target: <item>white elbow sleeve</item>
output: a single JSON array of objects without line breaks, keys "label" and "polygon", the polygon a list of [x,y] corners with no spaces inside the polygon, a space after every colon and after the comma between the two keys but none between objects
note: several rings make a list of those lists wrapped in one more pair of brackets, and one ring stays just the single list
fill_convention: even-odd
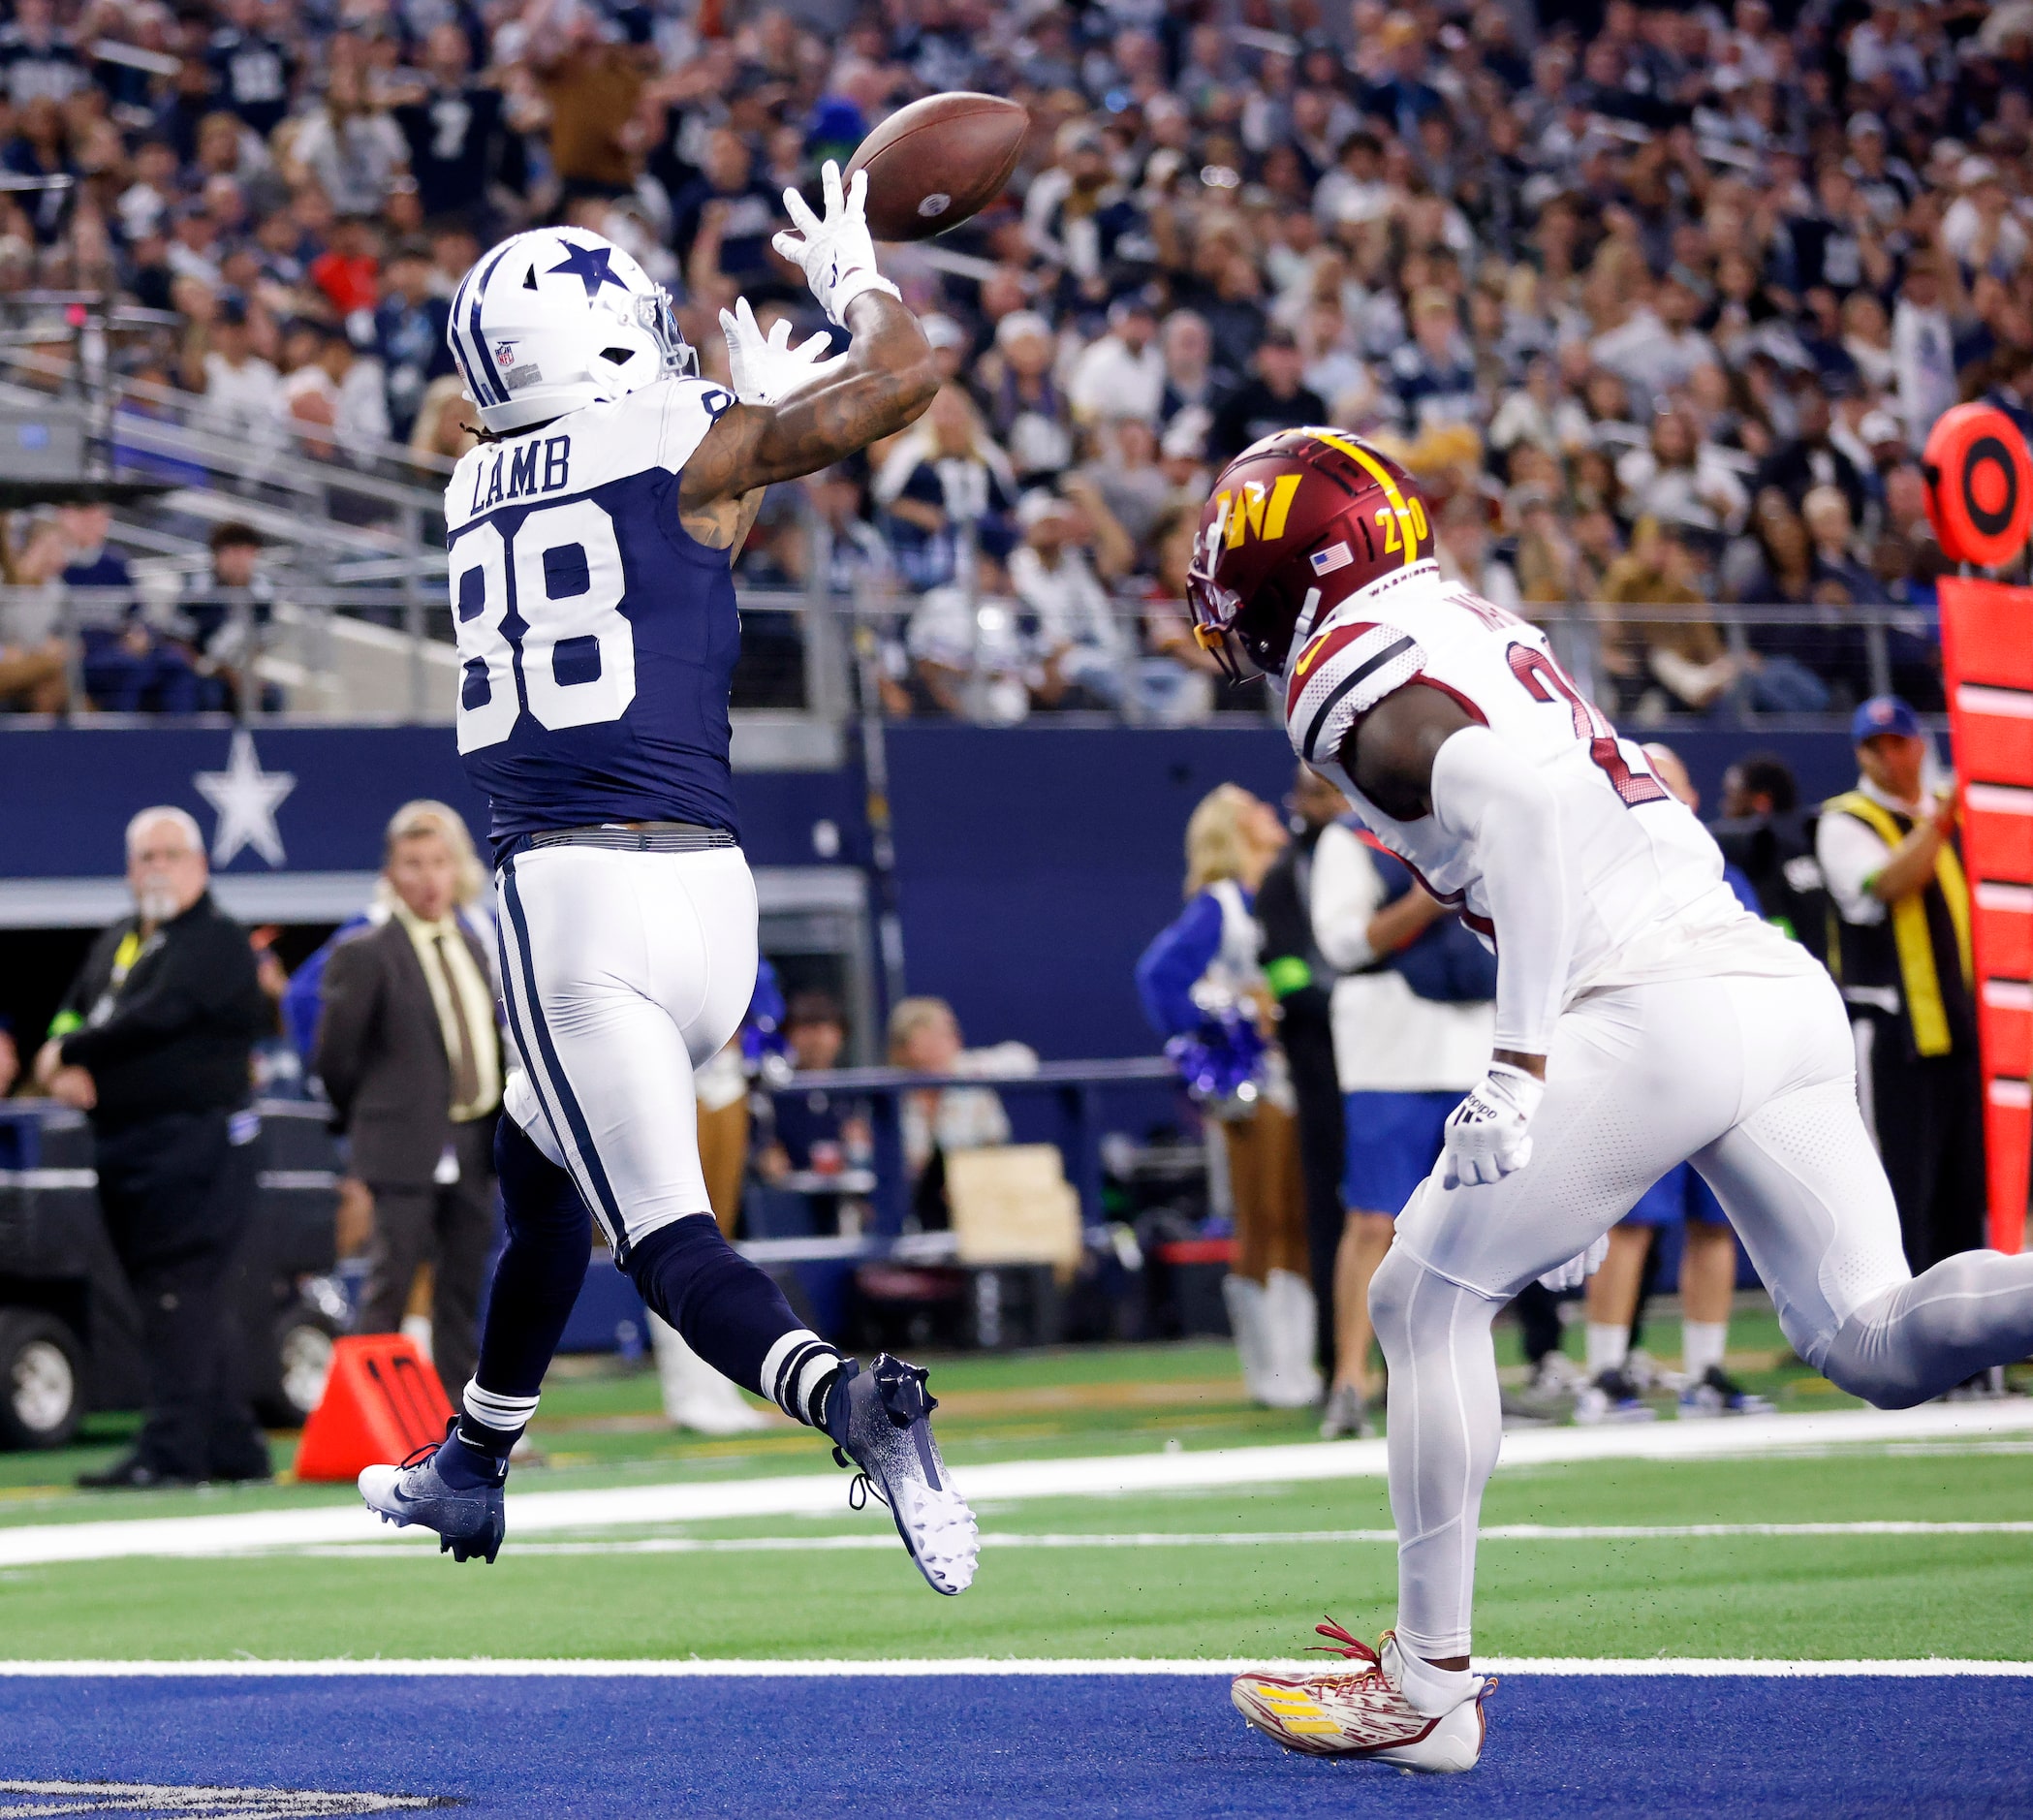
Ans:
[{"label": "white elbow sleeve", "polygon": [[1571,900],[1560,848],[1558,804],[1535,769],[1485,727],[1458,731],[1443,744],[1434,762],[1430,789],[1434,817],[1446,832],[1471,844],[1496,931],[1499,958],[1494,1047],[1533,1054],[1547,1054],[1562,1003],[1573,949]]}]

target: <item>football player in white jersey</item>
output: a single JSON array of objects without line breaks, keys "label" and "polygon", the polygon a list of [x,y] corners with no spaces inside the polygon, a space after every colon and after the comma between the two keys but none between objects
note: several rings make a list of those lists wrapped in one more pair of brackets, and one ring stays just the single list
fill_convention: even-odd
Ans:
[{"label": "football player in white jersey", "polygon": [[1495,1048],[1489,1071],[1448,1120],[1443,1156],[1403,1212],[1370,1292],[1371,1314],[1389,1365],[1389,1485],[1399,1540],[1399,1616],[1378,1650],[1330,1629],[1357,1668],[1341,1675],[1238,1677],[1232,1697],[1248,1721],[1290,1747],[1444,1771],[1472,1768],[1483,1746],[1482,1681],[1470,1668],[1470,1611],[1481,1491],[1497,1460],[1501,1428],[1491,1317],[1534,1276],[1570,1287],[1601,1259],[1608,1231],[1669,1168],[1690,1160],[1719,1198],[1772,1296],[1785,1333],[1801,1357],[1840,1387],[1884,1408],[1912,1405],[2033,1348],[2033,1257],[1971,1251],[1911,1277],[1891,1193],[1858,1110],[1851,1036],[1837,988],[1818,964],[1736,901],[1710,836],[1559,668],[1542,632],[1438,576],[1425,503],[1406,471],[1348,434],[1301,427],[1260,441],[1224,470],[1205,512],[1188,589],[1199,641],[1238,675],[1249,666],[1280,681],[1293,748],[1343,789],[1369,829],[1498,952]]},{"label": "football player in white jersey", "polygon": [[733,390],[702,380],[663,293],[625,251],[582,229],[537,229],[502,242],[471,268],[454,298],[448,337],[485,430],[447,487],[449,568],[461,670],[456,737],[469,777],[491,800],[503,1000],[517,1055],[495,1143],[508,1227],[474,1373],[443,1442],[409,1464],[368,1467],[360,1492],[389,1521],[431,1527],[456,1558],[494,1557],[505,1534],[504,1480],[589,1261],[591,1217],[644,1299],[708,1365],[829,1436],[889,1507],[911,1556],[933,1588],[954,1595],[972,1582],[977,1527],[933,1443],[923,1371],[880,1355],[865,1370],[803,1327],[768,1276],[727,1245],[712,1215],[699,1158],[693,1072],[728,1042],[748,1007],[758,968],[756,892],[738,844],[729,759],[729,683],[740,635],[730,566],[768,484],[817,471],[917,419],[939,383],[928,341],[877,265],[863,215],[864,174],[847,190],[827,163],[823,220],[787,191],[795,230],[775,239],[851,344],[839,357],[760,336],[746,301],[723,316]]}]

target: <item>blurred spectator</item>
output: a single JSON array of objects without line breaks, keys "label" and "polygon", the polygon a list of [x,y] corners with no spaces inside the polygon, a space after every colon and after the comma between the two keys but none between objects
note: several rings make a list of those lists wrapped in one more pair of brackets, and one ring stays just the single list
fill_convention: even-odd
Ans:
[{"label": "blurred spectator", "polygon": [[[756,1157],[757,1173],[765,1182],[777,1183],[794,1175],[824,1178],[865,1164],[872,1153],[872,1135],[865,1103],[819,1084],[779,1092],[770,1097],[769,1139]],[[792,995],[782,1026],[791,1065],[802,1075],[822,1075],[837,1068],[847,1036],[846,1017],[837,1000],[824,991],[805,991]],[[813,1229],[823,1234],[840,1230],[840,1197],[822,1193],[810,1197]]]},{"label": "blurred spectator", "polygon": [[1851,729],[1861,773],[1857,787],[1823,805],[1815,851],[1839,916],[1839,955],[1831,956],[1857,1034],[1859,1095],[1895,1197],[1907,1259],[1917,1272],[1955,1253],[1983,1245],[1986,1198],[1983,1079],[1977,1046],[1966,880],[1957,851],[1954,788],[1934,771],[1931,742],[1910,706],[1895,697],[1876,697],[1858,707]]},{"label": "blurred spectator", "polygon": [[1844,492],[1834,486],[1820,486],[1808,491],[1801,503],[1801,517],[1813,546],[1817,587],[1839,586],[1848,605],[1885,605],[1888,599],[1869,570],[1858,559],[1854,544],[1851,509]]},{"label": "blurred spectator", "polygon": [[1325,402],[1302,383],[1303,359],[1293,331],[1274,326],[1264,332],[1253,362],[1255,376],[1239,385],[1222,401],[1213,419],[1206,445],[1208,456],[1219,464],[1228,461],[1244,449],[1281,429],[1324,422],[1328,414]]},{"label": "blurred spectator", "polygon": [[409,437],[409,447],[413,456],[434,456],[452,462],[477,445],[477,410],[464,396],[463,380],[455,374],[435,379],[424,389]]},{"label": "blurred spectator", "polygon": [[286,375],[279,390],[283,413],[299,451],[322,460],[366,459],[375,446],[389,441],[391,426],[379,361],[360,359],[344,331],[311,319],[300,319],[290,326],[285,337]]},{"label": "blurred spectator", "polygon": [[1071,465],[1074,446],[1071,406],[1052,374],[1055,347],[1049,322],[1036,311],[1022,310],[1004,316],[995,329],[994,347],[981,364],[989,428],[1008,455],[1019,486],[1049,480]]},{"label": "blurred spectator", "polygon": [[1669,407],[1654,417],[1649,447],[1631,450],[1617,461],[1616,474],[1628,511],[1713,533],[1740,529],[1750,501],[1741,480],[1716,448],[1700,440],[1692,415]]},{"label": "blurred spectator", "polygon": [[[905,1162],[911,1184],[911,1208],[920,1230],[941,1229],[950,1224],[945,1186],[945,1159],[952,1152],[1008,1144],[1012,1130],[1000,1098],[990,1085],[964,1084],[913,1089],[902,1096],[900,1111]],[[901,1001],[892,1009],[887,1032],[890,1065],[924,1075],[987,1080],[1022,1077],[1036,1071],[1038,1057],[1025,1044],[1009,1042],[978,1050],[965,1049],[957,1021],[946,1000],[914,996]]]},{"label": "blurred spectator", "polygon": [[1156,425],[1167,377],[1165,357],[1158,341],[1157,316],[1151,302],[1140,294],[1116,299],[1109,309],[1109,330],[1084,348],[1073,367],[1067,390],[1074,413],[1085,424],[1129,419]]},{"label": "blurred spectator", "polygon": [[631,190],[641,166],[644,147],[638,108],[656,55],[646,41],[649,20],[646,10],[611,16],[582,6],[545,5],[534,10],[529,47],[532,70],[549,114],[548,161],[566,196],[612,197]]},{"label": "blurred spectator", "polygon": [[365,1333],[400,1332],[419,1268],[432,1265],[431,1352],[447,1390],[464,1386],[477,1361],[478,1318],[485,1266],[495,1239],[493,1135],[502,1093],[503,1058],[488,953],[457,915],[481,894],[484,877],[462,820],[444,804],[422,800],[403,805],[389,824],[378,894],[391,914],[338,943],[325,964],[315,1066],[349,1145],[348,1171],[371,1195],[372,1236],[358,1325]]},{"label": "blurred spectator", "polygon": [[897,686],[905,710],[922,709],[964,717],[985,725],[1015,725],[1030,713],[1034,692],[1044,689],[1044,648],[1038,618],[1027,614],[1014,596],[1002,563],[985,551],[976,558],[970,582],[954,581],[924,591],[910,618],[904,643],[910,671]]},{"label": "blurred spectator", "polygon": [[1865,484],[1858,467],[1831,439],[1832,417],[1827,395],[1820,388],[1811,386],[1802,390],[1797,400],[1798,430],[1759,468],[1755,487],[1775,486],[1785,493],[1796,510],[1800,509],[1810,489],[1833,485],[1849,502],[1853,518],[1861,518],[1867,499]]},{"label": "blurred spectator", "polygon": [[923,419],[891,445],[875,475],[872,491],[886,518],[886,527],[900,574],[910,585],[924,590],[953,581],[963,540],[1000,554],[1008,550],[1007,521],[1016,505],[1016,482],[1008,457],[986,431],[976,408],[961,388],[942,388]]},{"label": "blurred spectator", "polygon": [[1011,587],[1025,612],[1036,617],[1045,675],[1036,692],[1041,705],[1052,707],[1113,707],[1121,703],[1128,643],[1096,568],[1111,579],[1127,573],[1134,551],[1129,540],[1093,487],[1075,478],[1069,481],[1069,497],[1035,489],[1020,500],[1017,517],[1023,539],[1008,562]]},{"label": "blurred spectator", "polygon": [[[1413,438],[1430,429],[1455,424],[1479,424],[1486,415],[1473,361],[1461,336],[1455,303],[1445,291],[1430,288],[1416,295],[1411,303],[1412,339],[1392,354],[1390,372],[1399,427]],[[1318,422],[1324,411],[1298,421]]]},{"label": "blurred spectator", "polygon": [[373,217],[379,214],[396,173],[405,168],[406,144],[399,129],[388,113],[370,101],[367,72],[354,57],[332,58],[322,98],[292,139],[288,166],[294,183],[313,183],[339,216]]},{"label": "blurred spectator", "polygon": [[448,344],[449,302],[433,293],[430,251],[422,241],[407,241],[395,247],[387,264],[383,296],[374,315],[374,340],[383,374],[388,435],[397,440],[409,441],[430,383],[455,371]]},{"label": "blurred spectator", "polygon": [[[200,679],[200,706],[212,710],[234,710],[247,691],[256,687],[251,672],[273,612],[273,590],[258,568],[266,543],[259,532],[244,522],[231,520],[215,525],[208,539],[212,562],[208,576],[189,578],[185,591],[171,607],[161,629],[177,644]],[[271,705],[265,694],[258,699],[261,706]]]},{"label": "blurred spectator", "polygon": [[1824,960],[1828,955],[1830,906],[1814,848],[1814,812],[1802,812],[1796,776],[1784,760],[1772,752],[1753,752],[1725,769],[1719,818],[1710,828],[1728,863],[1737,868],[1750,883],[1763,916]]},{"label": "blurred spectator", "polygon": [[62,711],[70,698],[69,669],[70,649],[61,631],[62,596],[57,581],[69,553],[61,527],[53,518],[32,519],[18,548],[14,539],[14,526],[0,516],[0,574],[8,590],[0,600],[0,708],[46,713]]},{"label": "blurred spectator", "polygon": [[62,578],[67,588],[89,590],[99,597],[86,603],[74,600],[74,619],[78,628],[82,688],[93,706],[105,712],[196,712],[203,698],[199,680],[183,648],[146,624],[133,591],[133,577],[124,557],[109,546],[113,517],[106,505],[87,504],[64,508],[58,517],[69,559]]},{"label": "blurred spectator", "polygon": [[1959,297],[1960,283],[1950,284],[1953,264],[1924,248],[1909,258],[1892,320],[1892,350],[1898,400],[1911,445],[1918,451],[1938,416],[1957,402],[1958,391],[1955,349],[1956,326],[1945,299]]},{"label": "blurred spectator", "polygon": [[270,1017],[245,929],[218,909],[209,894],[205,848],[194,819],[179,808],[142,809],[127,826],[127,877],[137,909],[99,935],[52,1021],[34,1072],[49,1096],[90,1114],[100,1203],[112,1247],[134,1292],[149,1371],[149,1411],[130,1452],[79,1483],[110,1490],[212,1480],[266,1480],[270,1471],[266,1445],[248,1406],[243,1340],[229,1285],[236,1254],[255,1209],[258,1116],[250,1103],[250,1051]]},{"label": "blurred spectator", "polygon": [[1511,563],[1497,553],[1485,503],[1478,495],[1458,494],[1441,510],[1434,550],[1443,579],[1458,581],[1506,612],[1515,612],[1521,602],[1517,581]]},{"label": "blurred spectator", "polygon": [[1213,412],[1229,377],[1214,362],[1212,341],[1204,318],[1191,310],[1180,309],[1166,317],[1160,336],[1165,369],[1159,403],[1159,417],[1169,428],[1185,413],[1196,413],[1202,435],[1213,422]]},{"label": "blurred spectator", "polygon": [[422,41],[417,82],[390,111],[407,146],[407,164],[418,184],[420,207],[427,220],[457,210],[470,210],[485,197],[501,156],[504,98],[498,86],[471,79],[471,44],[465,24],[448,19],[431,27]]},{"label": "blurred spectator", "polygon": [[1076,472],[1079,483],[1091,486],[1129,540],[1135,555],[1148,550],[1156,525],[1173,502],[1174,488],[1171,479],[1159,462],[1159,442],[1150,419],[1134,414],[1109,417],[1096,425],[1091,438],[1095,455]]},{"label": "blurred spectator", "polygon": [[1713,624],[1690,614],[1613,616],[1616,607],[1685,609],[1705,606],[1697,566],[1682,528],[1670,520],[1646,517],[1635,526],[1629,550],[1611,564],[1602,580],[1602,668],[1615,682],[1626,710],[1641,724],[1656,721],[1672,705],[1705,709],[1735,681],[1736,670]]}]

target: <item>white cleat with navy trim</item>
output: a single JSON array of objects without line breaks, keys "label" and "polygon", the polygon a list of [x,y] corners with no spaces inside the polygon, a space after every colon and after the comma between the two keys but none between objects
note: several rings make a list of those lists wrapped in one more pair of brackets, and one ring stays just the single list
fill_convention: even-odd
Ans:
[{"label": "white cleat with navy trim", "polygon": [[1380,1654],[1330,1621],[1316,1626],[1318,1633],[1334,1640],[1333,1651],[1362,1663],[1359,1669],[1296,1677],[1251,1673],[1235,1678],[1231,1699],[1250,1726],[1290,1749],[1313,1755],[1361,1757],[1427,1773],[1459,1773],[1476,1767],[1486,1729],[1482,1704],[1497,1682],[1479,1677],[1463,1701],[1439,1717],[1420,1713],[1401,1693],[1401,1652],[1392,1632],[1384,1632]]}]

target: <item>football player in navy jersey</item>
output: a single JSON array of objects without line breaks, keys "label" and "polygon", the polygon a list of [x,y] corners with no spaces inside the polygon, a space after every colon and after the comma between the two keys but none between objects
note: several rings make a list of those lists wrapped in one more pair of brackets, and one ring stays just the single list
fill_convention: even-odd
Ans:
[{"label": "football player in navy jersey", "polygon": [[917,419],[939,384],[927,339],[875,263],[859,173],[848,191],[826,165],[823,220],[787,191],[795,231],[775,236],[830,321],[852,336],[844,355],[760,334],[745,300],[721,319],[730,349],[732,389],[703,381],[663,293],[625,251],[582,229],[535,229],[496,245],[465,276],[453,299],[449,341],[485,433],[455,468],[447,490],[450,583],[462,671],[456,738],[470,777],[492,800],[503,998],[521,1068],[512,1074],[496,1149],[509,1227],[474,1373],[444,1441],[414,1465],[368,1467],[360,1491],[387,1520],[431,1527],[456,1558],[494,1557],[505,1532],[503,1481],[589,1261],[591,1217],[645,1300],[706,1363],[829,1436],[889,1506],[914,1561],[937,1591],[959,1593],[975,1573],[977,1530],[933,1444],[923,1371],[881,1355],[865,1369],[802,1327],[771,1280],[725,1242],[712,1216],[699,1159],[692,1072],[728,1042],[746,1011],[757,971],[757,899],[736,832],[729,761],[729,685],[740,640],[730,552],[740,547],[767,485],[820,470]]}]

